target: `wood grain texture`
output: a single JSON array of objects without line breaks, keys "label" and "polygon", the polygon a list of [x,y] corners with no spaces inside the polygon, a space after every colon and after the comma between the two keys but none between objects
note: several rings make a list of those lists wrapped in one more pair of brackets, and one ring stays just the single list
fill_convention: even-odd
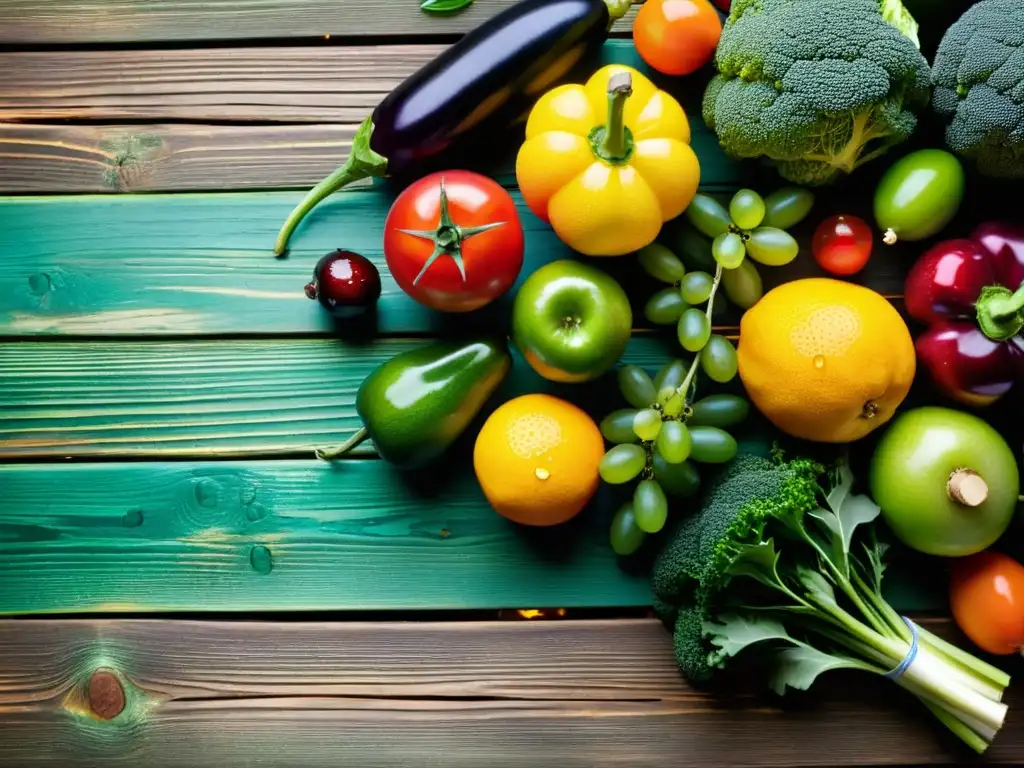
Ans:
[{"label": "wood grain texture", "polygon": [[[0,52],[0,70],[7,74],[0,93],[0,120],[26,122],[65,119],[88,120],[215,121],[360,124],[386,95],[404,79],[436,57],[447,45],[411,45],[266,47],[198,49],[30,52]],[[667,88],[688,106],[695,133],[708,133],[699,116],[704,79],[662,78],[644,63],[629,40],[609,40],[595,57],[574,72],[581,81],[603,63],[622,63],[639,68]]]},{"label": "wood grain texture", "polygon": [[[395,191],[389,184],[364,190],[349,190],[332,196],[309,215],[294,236],[289,259],[274,259],[270,250],[280,224],[302,196],[299,192],[187,195],[20,197],[0,198],[0,335],[23,337],[42,335],[113,335],[332,334],[336,331],[331,318],[302,292],[318,258],[340,246],[365,254],[379,267],[384,287],[374,322],[379,333],[442,333],[465,324],[465,317],[430,311],[402,293],[389,274],[382,250],[383,225]],[[526,235],[526,258],[517,286],[542,264],[573,255],[550,228],[530,213],[518,192],[513,192]],[[622,281],[633,303],[635,323],[641,326],[643,305],[659,285],[642,273],[631,258],[601,260],[600,266]],[[904,263],[897,258],[875,258],[856,279],[888,295],[900,293]],[[821,272],[807,250],[785,268],[760,267],[767,286]],[[473,317],[476,324],[501,332],[508,328],[513,291]],[[735,325],[736,316],[723,316],[721,324]]]},{"label": "wood grain texture", "polygon": [[[17,766],[198,767],[247,764],[272,766],[398,768],[420,766],[523,768],[554,764],[575,768],[622,765],[638,768],[820,765],[826,753],[839,766],[976,764],[927,717],[917,702],[885,681],[835,674],[813,694],[780,698],[741,696],[723,697],[691,688],[677,675],[666,630],[650,620],[426,624],[296,624],[106,621],[3,622],[0,626],[0,762]],[[83,689],[97,668],[110,669],[124,684],[128,704],[121,716],[105,722],[93,719]],[[1020,696],[1011,693],[1011,718],[987,756],[988,763],[1017,763],[1024,741],[1019,712]]]},{"label": "wood grain texture", "polygon": [[[357,388],[370,371],[396,354],[428,341],[403,340],[379,341],[371,345],[347,344],[338,340],[281,340],[267,341],[0,344],[0,458],[235,456],[312,452],[315,447],[341,442],[361,426],[354,405]],[[495,404],[528,391],[547,391],[567,396],[599,415],[623,405],[607,379],[577,385],[557,385],[542,379],[516,354],[513,373],[492,400]],[[655,370],[669,357],[671,345],[656,338],[634,338],[622,359]],[[373,448],[366,442],[356,452],[373,455]]]},{"label": "wood grain texture", "polygon": [[3,506],[0,517],[0,614],[89,612],[378,610],[383,609],[476,609],[509,607],[642,606],[651,603],[647,578],[622,570],[607,542],[607,527],[617,501],[604,491],[574,523],[561,531],[524,531],[498,516],[484,499],[467,460],[420,475],[403,475],[380,461],[347,461],[335,466],[313,459],[304,461],[218,462],[55,465],[0,465]]},{"label": "wood grain texture", "polygon": [[[199,4],[191,0],[105,0],[101,4],[90,0],[49,0],[44,4],[31,0],[0,0],[0,43],[75,43],[185,41],[298,37],[354,37],[376,35],[448,35],[465,33],[512,4],[515,0],[476,0],[467,10],[452,16],[435,16],[418,12],[419,0],[405,0],[381,3],[370,0],[205,0]],[[616,31],[629,32],[635,10],[616,25]]]},{"label": "wood grain texture", "polygon": [[347,155],[357,125],[344,123],[260,125],[227,125],[155,124],[145,125],[0,123],[0,193],[81,193],[230,190],[309,187],[334,170]]}]

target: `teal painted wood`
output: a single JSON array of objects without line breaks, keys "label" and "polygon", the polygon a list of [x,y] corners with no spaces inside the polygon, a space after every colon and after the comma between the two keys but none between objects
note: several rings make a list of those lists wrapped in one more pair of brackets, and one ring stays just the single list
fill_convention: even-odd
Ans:
[{"label": "teal painted wood", "polygon": [[346,461],[339,465],[310,461],[0,466],[3,497],[0,522],[0,613],[202,611],[264,611],[605,606],[641,606],[650,602],[647,580],[622,571],[607,543],[607,526],[614,504],[603,494],[563,532],[524,532],[491,510],[470,471],[435,471],[432,478],[404,478],[381,461]]},{"label": "teal painted wood", "polygon": [[[0,458],[116,457],[121,456],[169,457],[238,456],[312,452],[315,447],[341,442],[360,426],[354,406],[356,391],[368,372],[394,355],[430,340],[393,340],[364,345],[332,340],[281,340],[266,341],[75,343],[0,343]],[[612,378],[584,385],[556,385],[541,378],[516,353],[512,373],[492,400],[493,405],[525,392],[542,391],[556,393],[584,406],[599,419],[610,409],[622,406]],[[656,370],[678,343],[643,335],[632,340],[623,359]],[[373,454],[368,443],[358,451]]]}]

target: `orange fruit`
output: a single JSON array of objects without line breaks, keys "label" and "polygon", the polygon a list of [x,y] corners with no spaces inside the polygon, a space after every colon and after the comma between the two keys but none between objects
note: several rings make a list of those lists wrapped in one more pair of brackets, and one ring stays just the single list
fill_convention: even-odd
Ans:
[{"label": "orange fruit", "polygon": [[890,420],[908,393],[915,374],[916,365],[914,343],[904,320],[888,301],[875,292],[854,284],[822,277],[789,282],[770,291],[742,316],[738,354],[739,374],[754,405],[781,430],[796,437],[820,442],[841,443],[856,441]]},{"label": "orange fruit", "polygon": [[530,394],[513,399],[496,409],[483,425],[475,443],[473,461],[477,478],[487,499],[499,514],[517,523],[535,526],[548,526],[563,523],[578,514],[593,496],[599,486],[598,465],[604,453],[604,442],[598,427],[582,409],[559,398],[542,394]]}]

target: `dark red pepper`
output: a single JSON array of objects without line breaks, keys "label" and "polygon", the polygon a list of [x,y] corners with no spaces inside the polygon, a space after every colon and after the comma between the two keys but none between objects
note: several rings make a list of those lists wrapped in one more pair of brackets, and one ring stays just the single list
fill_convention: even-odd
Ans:
[{"label": "dark red pepper", "polygon": [[982,406],[993,403],[1017,385],[1024,384],[1024,227],[996,222],[981,225],[967,238],[939,243],[923,255],[913,266],[906,281],[905,292],[907,310],[913,318],[929,327],[916,340],[917,357],[941,390],[958,401],[969,405]]}]

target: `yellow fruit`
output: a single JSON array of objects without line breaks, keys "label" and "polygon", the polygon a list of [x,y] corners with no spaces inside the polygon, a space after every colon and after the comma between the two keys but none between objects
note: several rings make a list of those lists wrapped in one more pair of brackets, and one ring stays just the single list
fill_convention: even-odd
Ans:
[{"label": "yellow fruit", "polygon": [[838,280],[815,278],[785,283],[768,293],[742,317],[738,353],[739,374],[752,401],[778,428],[796,437],[827,443],[843,443],[857,440],[889,421],[910,390],[916,367],[914,343],[904,321],[887,300],[867,288]]},{"label": "yellow fruit", "polygon": [[598,427],[586,413],[576,406],[550,395],[532,394],[519,397],[500,406],[486,421],[476,440],[473,459],[476,475],[486,497],[497,512],[512,521],[526,525],[547,526],[563,523],[578,514],[596,492],[599,483],[598,466],[604,452],[604,443]]}]

